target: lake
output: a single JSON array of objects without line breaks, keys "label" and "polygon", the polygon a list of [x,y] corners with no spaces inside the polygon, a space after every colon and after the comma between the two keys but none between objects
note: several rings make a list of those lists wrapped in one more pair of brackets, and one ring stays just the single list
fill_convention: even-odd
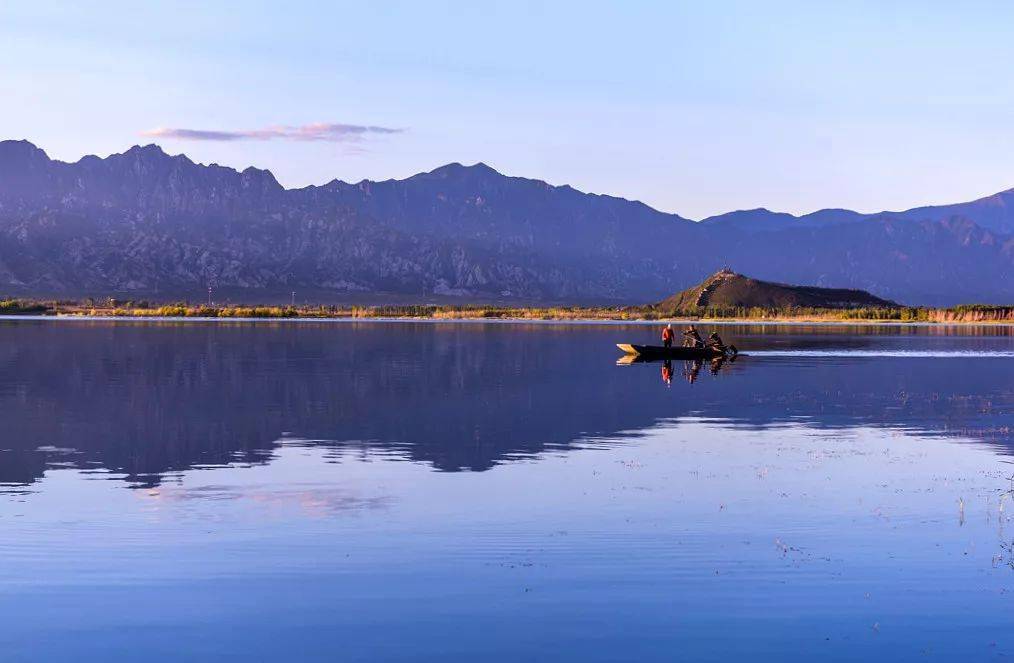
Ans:
[{"label": "lake", "polygon": [[745,356],[724,364],[617,363],[616,342],[654,342],[657,325],[362,322],[144,322],[7,320],[0,322],[0,647],[4,661],[172,661],[863,660],[988,660],[1014,655],[1014,466],[1014,331],[1009,327],[727,325],[719,329]]}]

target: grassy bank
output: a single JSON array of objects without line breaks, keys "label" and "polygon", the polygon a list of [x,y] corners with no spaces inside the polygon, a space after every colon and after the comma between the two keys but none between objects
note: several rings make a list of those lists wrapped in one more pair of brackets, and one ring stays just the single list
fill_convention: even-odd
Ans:
[{"label": "grassy bank", "polygon": [[33,315],[53,313],[53,306],[42,302],[38,302],[16,299],[2,299],[0,302],[0,315]]},{"label": "grassy bank", "polygon": [[511,320],[578,320],[629,321],[684,319],[713,321],[888,322],[985,323],[1014,323],[1014,306],[965,305],[948,308],[907,307],[842,309],[733,307],[680,310],[662,310],[652,306],[630,307],[519,307],[470,305],[295,306],[254,306],[167,304],[154,304],[144,301],[71,302],[0,299],[0,315],[29,315],[158,318],[251,318],[274,319],[297,318],[396,318],[462,320],[488,319]]}]

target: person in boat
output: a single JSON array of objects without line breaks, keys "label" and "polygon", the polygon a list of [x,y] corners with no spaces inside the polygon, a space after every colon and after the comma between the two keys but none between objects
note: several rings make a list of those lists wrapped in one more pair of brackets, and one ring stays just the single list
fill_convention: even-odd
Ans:
[{"label": "person in boat", "polygon": [[684,347],[698,348],[702,348],[705,346],[704,342],[695,326],[691,324],[683,333],[684,339]]},{"label": "person in boat", "polygon": [[662,339],[663,346],[668,349],[672,346],[674,335],[671,323],[663,328],[661,337]]},{"label": "person in boat", "polygon": [[726,348],[720,337],[717,332],[712,332],[709,336],[707,346],[709,348],[720,351],[724,353]]}]

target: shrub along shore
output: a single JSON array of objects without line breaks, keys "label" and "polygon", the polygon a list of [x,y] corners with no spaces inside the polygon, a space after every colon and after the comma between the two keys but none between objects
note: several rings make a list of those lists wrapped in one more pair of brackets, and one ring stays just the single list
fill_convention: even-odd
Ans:
[{"label": "shrub along shore", "polygon": [[878,322],[987,323],[1014,323],[1014,306],[964,305],[947,308],[908,307],[832,309],[808,308],[712,307],[684,310],[665,310],[652,306],[610,307],[522,307],[471,305],[382,305],[376,306],[308,305],[294,306],[193,305],[185,303],[155,304],[145,301],[41,301],[21,299],[0,300],[0,315],[19,315],[160,318],[363,318],[397,318],[463,320],[467,319],[631,321],[681,319],[725,321]]}]

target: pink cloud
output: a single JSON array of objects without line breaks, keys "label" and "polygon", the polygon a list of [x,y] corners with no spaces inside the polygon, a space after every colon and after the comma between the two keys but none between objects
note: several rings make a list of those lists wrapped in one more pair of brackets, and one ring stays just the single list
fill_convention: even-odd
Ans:
[{"label": "pink cloud", "polygon": [[314,123],[300,126],[279,125],[260,129],[244,130],[210,130],[179,128],[157,128],[142,132],[142,135],[148,137],[203,141],[279,140],[341,142],[357,142],[370,135],[385,135],[403,133],[403,129],[366,125],[357,125],[338,123]]}]

